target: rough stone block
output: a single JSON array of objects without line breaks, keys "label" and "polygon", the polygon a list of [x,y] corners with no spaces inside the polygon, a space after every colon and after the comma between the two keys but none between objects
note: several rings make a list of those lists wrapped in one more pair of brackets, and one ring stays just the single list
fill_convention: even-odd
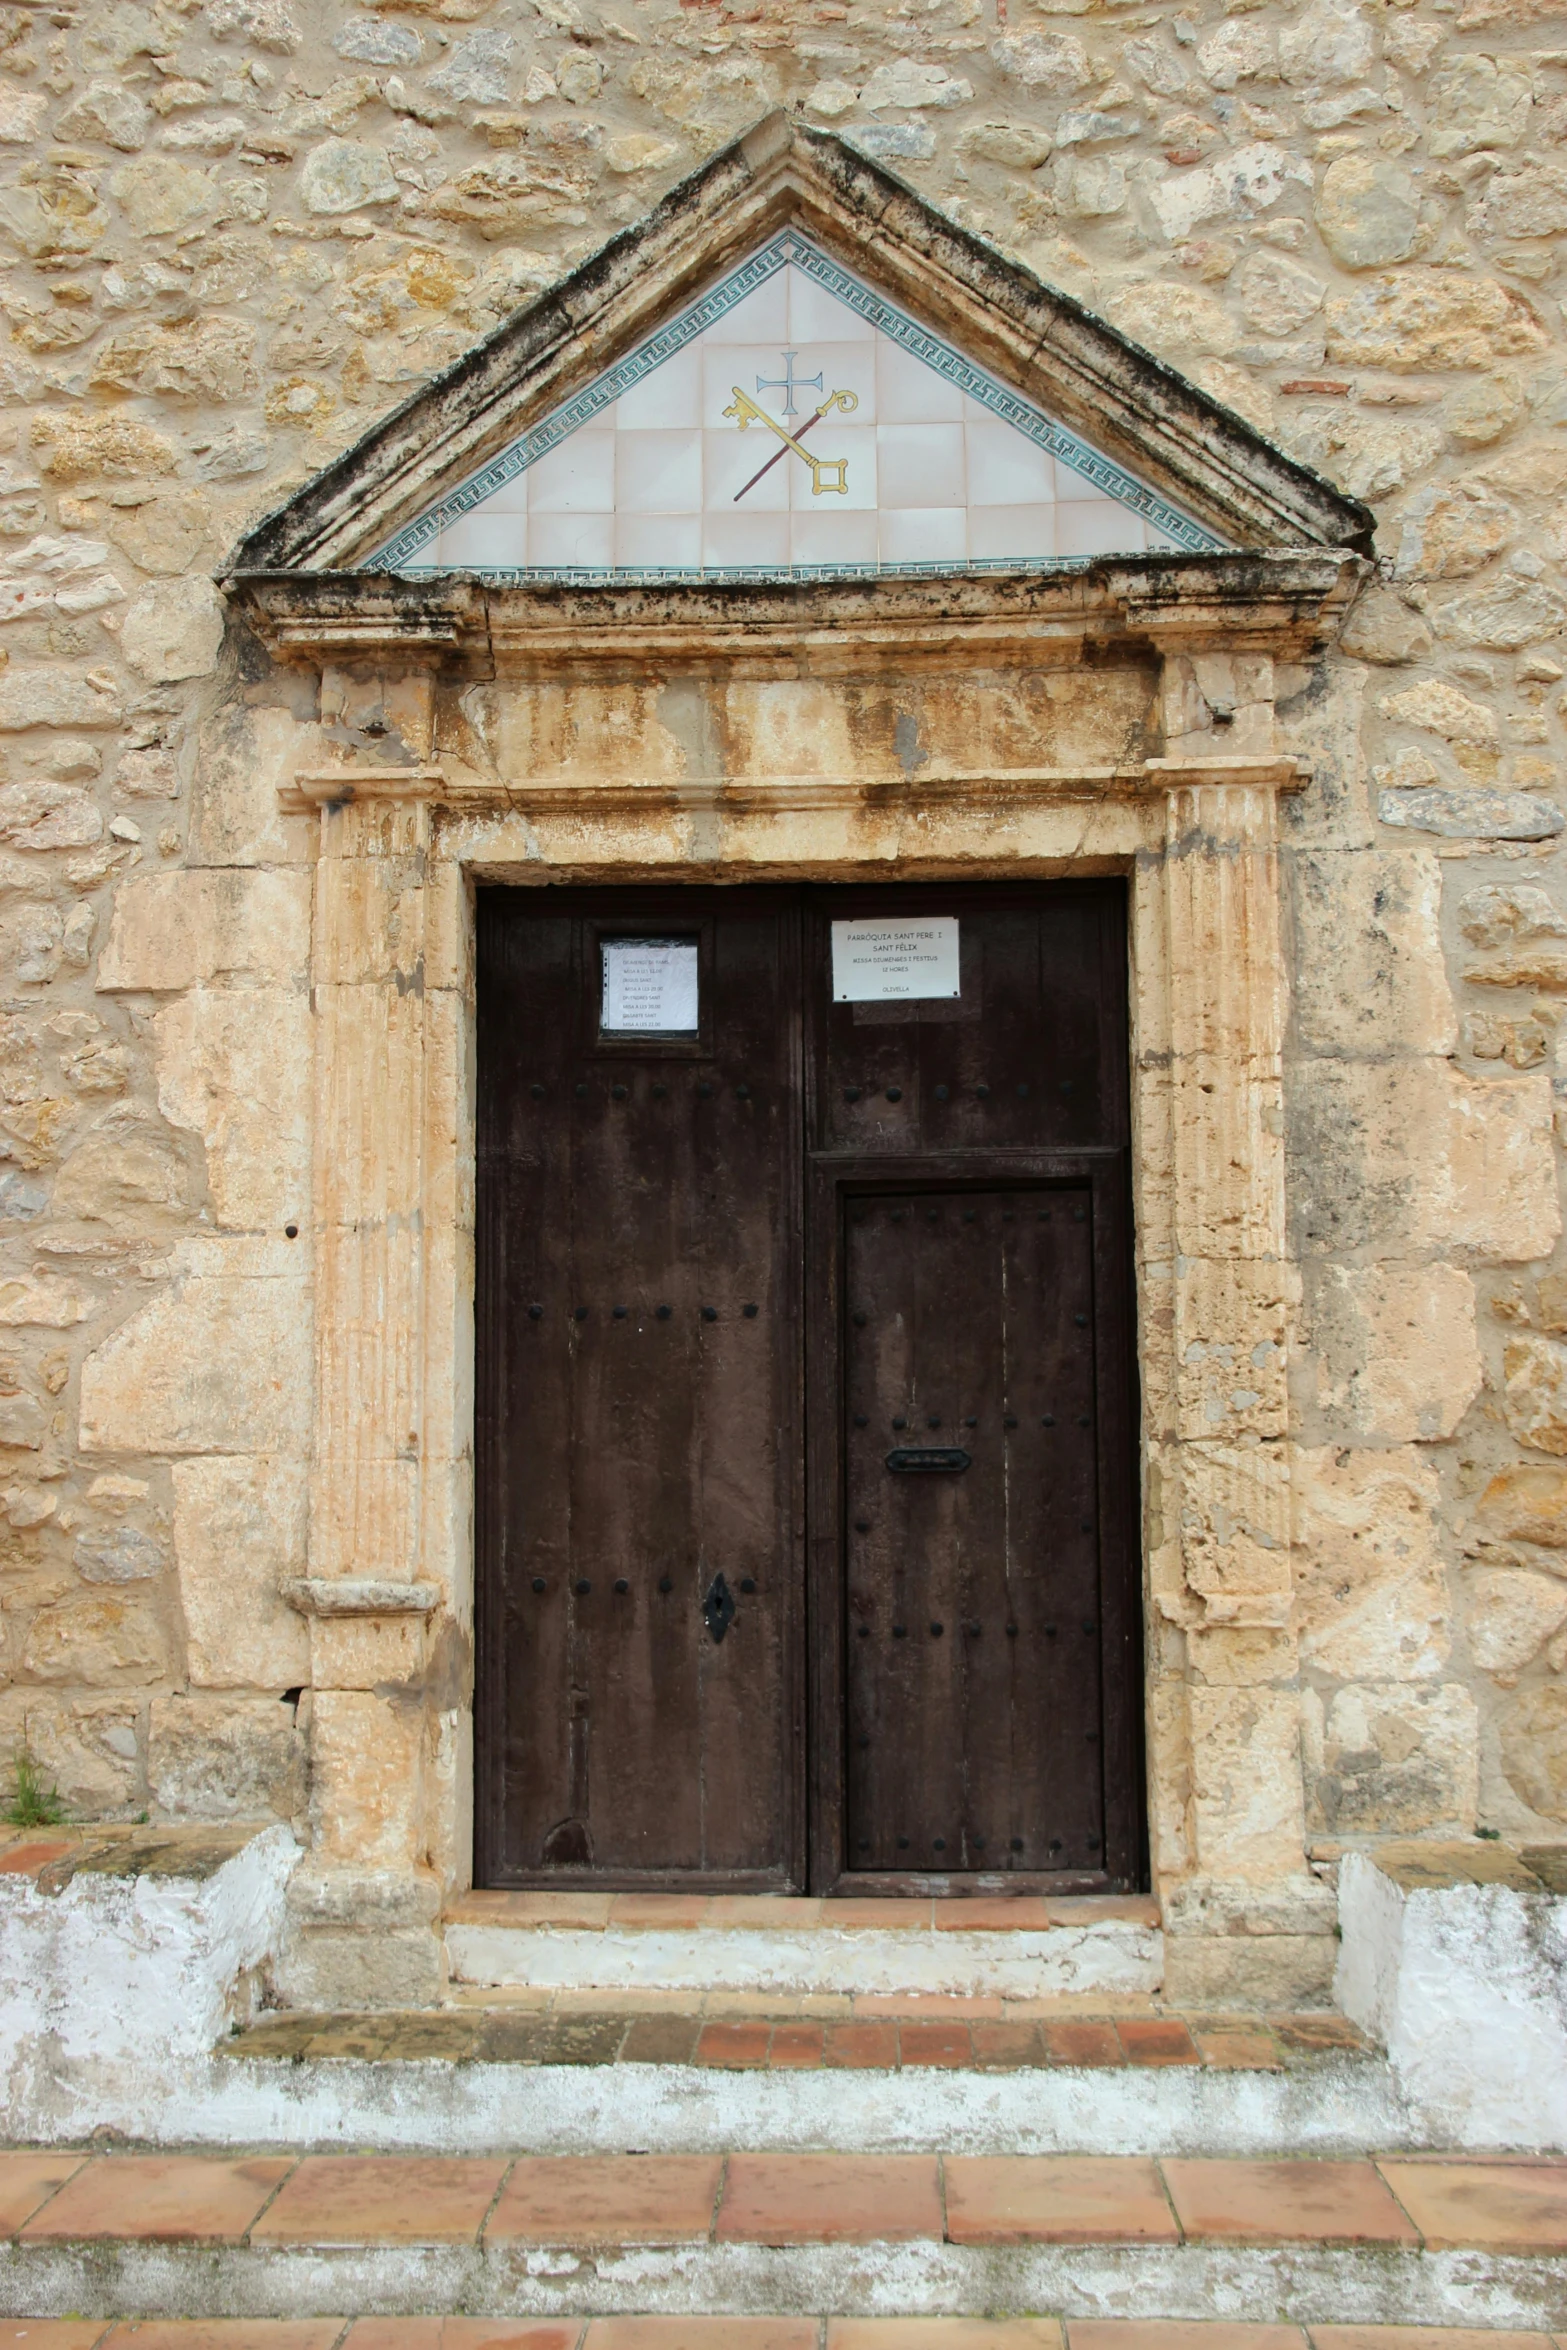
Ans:
[{"label": "rough stone block", "polygon": [[1514,1791],[1536,1812],[1550,1819],[1567,1820],[1567,1689],[1557,1682],[1542,1682],[1519,1691],[1503,1718],[1501,1737],[1503,1770]]},{"label": "rough stone block", "polygon": [[159,1107],[175,1126],[193,1130],[203,1138],[215,1222],[230,1229],[278,1229],[305,1214],[310,1196],[311,1025],[307,999],[301,989],[259,989],[234,992],[194,988],[158,1013],[153,1024],[157,1056]]},{"label": "rough stone block", "polygon": [[1191,1690],[1192,1790],[1198,1865],[1205,1875],[1235,1881],[1268,1882],[1300,1872],[1304,1842],[1297,1696],[1287,1688],[1201,1688]]},{"label": "rough stone block", "polygon": [[1327,1703],[1311,1689],[1303,1695],[1303,1726],[1311,1825],[1332,1833],[1413,1832],[1443,1826],[1472,1830],[1478,1801],[1478,1718],[1474,1699],[1462,1684],[1373,1684],[1340,1688]]},{"label": "rough stone block", "polygon": [[422,1702],[417,1696],[383,1696],[369,1692],[316,1690],[311,1706],[311,1799],[315,1849],[323,1862],[400,1872],[411,1871],[420,1855],[421,1778],[425,1733]]},{"label": "rough stone block", "polygon": [[152,1700],[148,1754],[148,1783],[152,1800],[161,1812],[174,1819],[259,1821],[292,1818],[304,1810],[306,1778],[304,1741],[296,1726],[294,1705],[269,1697],[178,1695]]},{"label": "rough stone block", "polygon": [[1311,1282],[1311,1336],[1316,1354],[1319,1405],[1335,1429],[1352,1438],[1389,1442],[1437,1440],[1451,1436],[1481,1389],[1484,1372],[1476,1336],[1474,1283],[1465,1271],[1445,1264],[1346,1266],[1317,1266]]},{"label": "rough stone block", "polygon": [[308,874],[266,870],[195,869],[131,876],[116,891],[108,939],[98,962],[97,985],[101,991],[175,992],[223,977],[296,982],[309,963],[310,883]]},{"label": "rough stone block", "polygon": [[1520,1442],[1554,1455],[1567,1454],[1567,1345],[1529,1331],[1508,1339],[1503,1360],[1505,1383],[1503,1410],[1509,1428]]},{"label": "rough stone block", "polygon": [[24,1744],[40,1768],[46,1787],[55,1787],[73,1817],[91,1819],[126,1815],[140,1808],[145,1800],[140,1698],[119,1694],[66,1698],[48,1689],[15,1687],[0,1694],[0,1775],[8,1784],[10,1758]]},{"label": "rough stone block", "polygon": [[1163,1997],[1173,2006],[1190,2010],[1256,2010],[1275,2014],[1330,2006],[1338,1943],[1332,1934],[1199,1936],[1166,1934]]},{"label": "rough stone block", "polygon": [[1293,1490],[1297,1509],[1295,1571],[1302,1662],[1346,1681],[1422,1680],[1440,1672],[1450,1654],[1448,1589],[1439,1545],[1441,1492],[1435,1465],[1412,1448],[1375,1451],[1299,1448],[1294,1457]]},{"label": "rough stone block", "polygon": [[1387,1258],[1451,1249],[1498,1261],[1528,1261],[1550,1255],[1560,1232],[1550,1082],[1543,1074],[1474,1080],[1439,1059],[1383,1064],[1317,1059],[1293,1070],[1289,1095],[1291,1218],[1299,1249],[1308,1255],[1370,1249]]},{"label": "rough stone block", "polygon": [[180,1460],[173,1467],[175,1550],[186,1630],[188,1675],[198,1687],[279,1689],[304,1684],[310,1672],[308,1626],[281,1598],[281,1584],[304,1567],[306,1471],[296,1459],[216,1457]]},{"label": "rough stone block", "polygon": [[33,1618],[22,1649],[23,1669],[38,1681],[79,1684],[89,1689],[114,1687],[128,1682],[146,1684],[168,1678],[169,1648],[162,1621],[152,1604],[105,1589],[87,1596],[63,1598],[40,1609]]},{"label": "rough stone block", "polygon": [[304,1282],[193,1273],[172,1283],[86,1358],[81,1375],[80,1442],[88,1452],[175,1453],[303,1453],[307,1442],[312,1371],[309,1298]]},{"label": "rough stone block", "polygon": [[1498,1539],[1517,1539],[1552,1548],[1567,1548],[1567,1471],[1540,1464],[1519,1464],[1502,1470],[1487,1484],[1481,1496],[1477,1519],[1485,1532]]},{"label": "rough stone block", "polygon": [[1300,852],[1288,860],[1294,929],[1292,984],[1294,1016],[1301,1047],[1312,1055],[1450,1054],[1456,1044],[1456,1019],[1440,938],[1441,874],[1437,859],[1425,850],[1396,854]]}]

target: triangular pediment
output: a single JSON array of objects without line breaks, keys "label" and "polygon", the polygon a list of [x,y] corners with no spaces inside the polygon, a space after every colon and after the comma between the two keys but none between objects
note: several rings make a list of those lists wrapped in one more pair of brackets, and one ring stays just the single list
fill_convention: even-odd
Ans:
[{"label": "triangular pediment", "polygon": [[776,115],[681,184],[647,217],[421,391],[252,533],[236,553],[235,570],[376,570],[416,578],[465,573],[498,583],[809,578],[1080,567],[1097,559],[1369,546],[1370,515],[1099,319],[962,230],[843,142]]}]

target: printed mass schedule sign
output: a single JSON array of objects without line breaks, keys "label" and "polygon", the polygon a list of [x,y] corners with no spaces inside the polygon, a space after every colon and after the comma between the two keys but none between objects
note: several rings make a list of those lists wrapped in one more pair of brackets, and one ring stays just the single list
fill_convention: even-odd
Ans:
[{"label": "printed mass schedule sign", "polygon": [[844,1003],[959,997],[959,921],[957,917],[901,917],[884,919],[834,920],[831,926],[833,1001]]},{"label": "printed mass schedule sign", "polygon": [[699,1026],[698,947],[696,940],[603,940],[602,945],[603,978],[601,1028],[603,1033],[695,1034]]}]

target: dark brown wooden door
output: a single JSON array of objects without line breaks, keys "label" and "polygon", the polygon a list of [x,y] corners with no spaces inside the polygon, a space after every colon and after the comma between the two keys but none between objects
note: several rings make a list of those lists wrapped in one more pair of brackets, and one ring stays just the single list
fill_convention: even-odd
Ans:
[{"label": "dark brown wooden door", "polygon": [[1091,1194],[1087,1189],[901,1192],[855,1199],[849,1208],[845,1273],[848,1748],[846,1845],[857,1871],[1102,1870],[1104,1833]]},{"label": "dark brown wooden door", "polygon": [[[479,911],[477,1882],[887,1890],[1131,1889],[1143,1880],[1139,1549],[1136,1511],[1124,889],[1110,883],[830,889],[487,890]],[[931,1002],[838,1003],[830,986],[832,921],[932,913],[959,919],[959,995]],[[696,1027],[660,1035],[605,1030],[605,956],[615,941],[680,945],[696,976]],[[888,1465],[890,1454],[956,1446],[969,1465]]]},{"label": "dark brown wooden door", "polygon": [[[480,901],[479,1364],[479,1882],[504,1886],[590,1873],[598,1883],[790,1884],[801,1876],[801,1527],[798,897],[781,892],[485,892]],[[685,941],[697,951],[698,1029],[690,1035],[604,1034],[603,953],[612,941]]]}]

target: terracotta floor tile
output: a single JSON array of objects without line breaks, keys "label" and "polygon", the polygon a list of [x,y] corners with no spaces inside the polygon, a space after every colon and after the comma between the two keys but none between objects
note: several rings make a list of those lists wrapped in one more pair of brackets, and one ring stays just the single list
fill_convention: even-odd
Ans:
[{"label": "terracotta floor tile", "polygon": [[1043,2064],[1046,2057],[1038,2025],[1031,2021],[979,2022],[971,2027],[975,2061],[978,2065],[1003,2069],[1017,2069]]},{"label": "terracotta floor tile", "polygon": [[608,1927],[641,1930],[695,1930],[706,1922],[711,1897],[697,1894],[622,1894],[612,1896]]},{"label": "terracotta floor tile", "polygon": [[902,2020],[898,2027],[901,2064],[906,2068],[931,2067],[960,2067],[972,2063],[974,2045],[968,2024],[933,2020]]},{"label": "terracotta floor tile", "polygon": [[1567,2250],[1567,2162],[1501,2163],[1466,2161],[1419,2163],[1384,2161],[1378,2167],[1432,2249],[1465,2248],[1529,2252]]},{"label": "terracotta floor tile", "polygon": [[296,2320],[238,2318],[209,2320],[120,2321],[107,2338],[106,2350],[331,2350],[342,2330],[343,2319],[335,2318]]},{"label": "terracotta floor tile", "polygon": [[0,2237],[15,2233],[82,2165],[87,2158],[82,2152],[25,2151],[0,2152]]},{"label": "terracotta floor tile", "polygon": [[1113,2025],[1106,2021],[1085,2019],[1065,2022],[1042,2021],[1040,2028],[1042,2040],[1049,2060],[1053,2065],[1094,2068],[1123,2066],[1126,2061],[1124,2050]]},{"label": "terracotta floor tile", "polygon": [[859,2069],[891,2069],[897,2064],[897,2026],[890,2020],[865,2019],[831,2023],[825,2031],[823,2060],[825,2065]]},{"label": "terracotta floor tile", "polygon": [[590,2323],[584,2350],[817,2350],[819,2331],[816,2319],[794,2317],[643,2316],[600,2318]]},{"label": "terracotta floor tile", "polygon": [[934,2318],[833,2318],[828,2323],[827,2350],[1062,2350],[1063,2337],[1059,2322],[1050,2318],[998,2320],[938,2317]]},{"label": "terracotta floor tile", "polygon": [[619,2063],[686,2064],[692,2062],[702,2021],[696,2015],[642,2015],[632,2019],[618,2057]]},{"label": "terracotta floor tile", "polygon": [[474,2241],[507,2166],[503,2158],[329,2155],[306,2157],[253,2231],[253,2240],[326,2245],[377,2241],[425,2243]]},{"label": "terracotta floor tile", "polygon": [[1068,2327],[1069,2350],[1304,2350],[1305,2336],[1293,2325],[1167,2320],[1071,2320]]},{"label": "terracotta floor tile", "polygon": [[606,1893],[572,1892],[516,1892],[476,1890],[457,1897],[446,1911],[446,1922],[513,1925],[521,1927],[548,1926],[558,1928],[601,1929],[608,1921],[613,1896]]},{"label": "terracotta floor tile", "polygon": [[108,2328],[110,2320],[0,2319],[0,2350],[89,2350],[102,2339]]},{"label": "terracotta floor tile", "polygon": [[752,1895],[712,1896],[705,1923],[712,1929],[768,1931],[813,1929],[821,1923],[823,1902],[815,1897]]},{"label": "terracotta floor tile", "polygon": [[743,2068],[766,2066],[771,2025],[765,2021],[714,2020],[704,2024],[699,2035],[693,2062],[705,2066]]},{"label": "terracotta floor tile", "polygon": [[771,2068],[820,2067],[823,2061],[826,2026],[820,2022],[788,2021],[774,2025],[768,2059]]},{"label": "terracotta floor tile", "polygon": [[710,2234],[723,2166],[720,2156],[631,2155],[614,2157],[530,2156],[517,2160],[485,2231],[485,2242],[651,2244],[705,2241]]},{"label": "terracotta floor tile", "polygon": [[948,2239],[955,2243],[1079,2242],[1177,2242],[1179,2233],[1153,2161],[1136,2157],[1002,2156],[949,2158],[945,2165]]},{"label": "terracotta floor tile", "polygon": [[71,1849],[69,1841],[36,1840],[13,1845],[0,1854],[0,1874],[28,1874],[61,1857]]},{"label": "terracotta floor tile", "polygon": [[577,2350],[586,2325],[582,2319],[553,2320],[457,2317],[361,2318],[353,2324],[344,2346],[353,2350]]},{"label": "terracotta floor tile", "polygon": [[1184,2021],[1178,2018],[1117,2017],[1115,2027],[1129,2062],[1138,2066],[1194,2065],[1201,2061]]},{"label": "terracotta floor tile", "polygon": [[1318,2160],[1247,2161],[1167,2158],[1162,2167],[1175,2209],[1187,2234],[1195,2238],[1261,2242],[1296,2241],[1414,2243],[1417,2235],[1370,2162]]},{"label": "terracotta floor tile", "polygon": [[1085,1895],[1081,1896],[1045,1896],[1053,1924],[1096,1924],[1112,1922],[1127,1922],[1156,1928],[1162,1921],[1157,1900],[1150,1896],[1132,1896]]},{"label": "terracotta floor tile", "polygon": [[1344,2018],[1328,2014],[1316,2015],[1307,2014],[1269,2019],[1271,2027],[1279,2040],[1286,2048],[1301,2054],[1313,2055],[1363,2051],[1368,2045],[1364,2035]]},{"label": "terracotta floor tile", "polygon": [[1193,2027],[1193,2036],[1203,2063],[1216,2069],[1268,2070],[1281,2069],[1281,2058],[1270,2033],[1260,2029],[1227,2028],[1206,2030]]},{"label": "terracotta floor tile", "polygon": [[823,1924],[832,1929],[878,1929],[890,1931],[929,1931],[932,1924],[933,1902],[928,1898],[847,1897],[824,1901]]},{"label": "terracotta floor tile", "polygon": [[997,1931],[1048,1931],[1051,1922],[1047,1902],[1041,1898],[1019,1896],[1014,1898],[936,1899],[933,1904],[934,1922],[938,1931],[992,1932]]},{"label": "terracotta floor tile", "polygon": [[1334,2325],[1314,2325],[1307,2330],[1317,2350],[1551,2350],[1551,2337],[1543,2333],[1430,2327]]},{"label": "terracotta floor tile", "polygon": [[278,2185],[294,2167],[294,2156],[281,2154],[236,2161],[190,2156],[112,2156],[96,2159],[77,2172],[21,2232],[29,2239],[110,2237],[164,2240],[243,2238]]},{"label": "terracotta floor tile", "polygon": [[936,2159],[926,2155],[741,2154],[731,2155],[717,2226],[718,2240],[778,2244],[805,2242],[857,2242],[941,2238],[943,2230]]}]

